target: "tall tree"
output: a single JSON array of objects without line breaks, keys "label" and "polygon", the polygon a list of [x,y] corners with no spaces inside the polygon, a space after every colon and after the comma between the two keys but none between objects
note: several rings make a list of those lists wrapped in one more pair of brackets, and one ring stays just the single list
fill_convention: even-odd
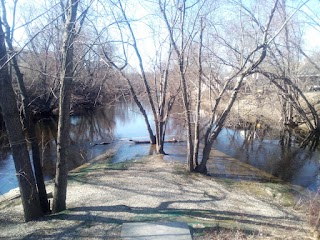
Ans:
[{"label": "tall tree", "polygon": [[[18,84],[20,95],[21,103],[23,114],[21,117],[24,124],[24,126],[27,130],[28,137],[28,141],[30,141],[32,150],[32,156],[35,175],[41,206],[44,213],[50,212],[50,208],[43,176],[43,173],[41,163],[39,147],[36,135],[35,129],[35,125],[32,118],[30,108],[30,102],[29,98],[24,82],[24,78],[19,66],[17,58],[17,55],[14,54],[13,41],[14,33],[14,29],[10,27],[7,19],[7,15],[6,8],[4,0],[1,0],[2,10],[3,23],[5,27],[6,37],[6,41],[9,51],[9,55],[11,58],[11,62],[15,72]],[[14,8],[16,10],[17,0],[14,3]]]},{"label": "tall tree", "polygon": [[57,143],[57,155],[56,172],[54,189],[53,208],[53,212],[56,213],[66,209],[67,180],[68,174],[68,169],[67,165],[68,157],[68,150],[70,143],[69,131],[70,125],[70,106],[72,83],[74,72],[74,66],[73,62],[74,54],[73,52],[74,48],[74,40],[77,34],[76,29],[77,12],[79,0],[68,0],[64,10],[65,12],[65,27],[63,37],[63,43],[61,51],[62,53],[62,64],[60,80],[61,87],[60,88],[59,113]]},{"label": "tall tree", "polygon": [[[318,72],[320,68],[315,63],[302,49],[303,37],[301,22],[296,20],[302,17],[299,10],[310,1],[304,1],[290,14],[288,14],[292,6],[290,6],[290,1],[282,0],[278,11],[282,22],[286,23],[283,27],[283,31],[279,32],[278,37],[271,42],[270,46],[269,55],[266,61],[268,63],[256,70],[257,73],[266,78],[273,84],[278,91],[281,100],[282,126],[284,128],[292,127],[303,122],[309,130],[307,137],[302,141],[301,146],[304,147],[310,146],[310,149],[315,149],[318,144],[319,140],[320,127],[319,116],[314,106],[310,102],[302,90],[305,84],[299,79],[299,75],[301,75],[301,60],[307,60]],[[299,116],[299,121],[293,116]],[[293,20],[289,22],[290,18]]]},{"label": "tall tree", "polygon": [[[187,37],[185,33],[186,28],[185,24],[186,12],[187,8],[185,0],[179,1],[175,4],[176,14],[175,12],[174,19],[170,22],[168,15],[168,9],[171,9],[171,6],[168,6],[168,2],[159,0],[159,6],[166,26],[168,31],[171,44],[177,57],[178,64],[179,68],[179,74],[183,104],[186,124],[187,130],[187,167],[189,171],[193,171],[195,165],[193,156],[194,148],[193,150],[192,126],[192,117],[190,97],[188,93],[188,89],[186,73],[187,64],[188,60],[186,58],[186,51],[190,43],[191,32]],[[178,35],[178,39],[174,38]],[[177,30],[177,32],[174,31]]]},{"label": "tall tree", "polygon": [[198,61],[198,81],[196,103],[195,116],[194,137],[194,149],[193,154],[194,154],[193,158],[195,162],[196,167],[197,166],[199,165],[198,160],[199,149],[200,143],[200,116],[201,104],[201,100],[202,92],[201,94],[202,86],[203,71],[202,62],[202,55],[203,41],[203,37],[204,27],[203,18],[201,18],[200,21],[200,33],[199,40]]},{"label": "tall tree", "polygon": [[[113,5],[114,9],[112,13],[118,29],[120,38],[121,46],[124,62],[122,66],[114,60],[107,51],[104,51],[105,58],[107,59],[106,63],[112,65],[128,83],[129,89],[134,101],[142,114],[146,124],[151,144],[156,144],[156,150],[160,155],[165,153],[164,149],[165,133],[167,121],[180,88],[173,90],[171,95],[168,94],[169,71],[172,52],[170,44],[168,44],[168,50],[164,50],[159,47],[158,55],[166,55],[166,60],[164,64],[160,64],[159,70],[154,69],[153,75],[155,79],[152,86],[150,78],[148,80],[148,73],[145,67],[146,62],[141,53],[141,47],[139,47],[138,41],[136,35],[138,32],[132,27],[132,22],[127,15],[126,9],[121,0],[117,0]],[[147,113],[138,94],[133,85],[133,81],[131,79],[126,67],[128,66],[128,46],[132,48],[138,63],[139,76],[144,87],[145,92],[154,120],[154,129],[153,131],[151,122],[148,118]],[[128,31],[128,40],[124,40],[124,36]],[[117,16],[116,11],[119,11],[120,18]]]},{"label": "tall tree", "polygon": [[[267,54],[268,45],[275,36],[269,37],[269,33],[271,26],[272,21],[274,18],[275,14],[278,4],[278,0],[276,0],[271,10],[266,23],[263,28],[261,40],[262,40],[244,59],[240,58],[240,67],[238,67],[238,70],[235,75],[237,78],[227,104],[222,113],[216,119],[216,112],[214,111],[213,112],[210,123],[207,128],[204,137],[204,145],[201,163],[196,167],[196,171],[203,173],[207,173],[207,169],[206,165],[209,158],[213,142],[216,140],[221,131],[234,103],[236,99],[243,82],[245,78],[254,73],[254,72],[264,60]],[[218,101],[216,102],[213,110],[217,109]],[[222,91],[219,96],[221,99],[221,95],[226,91]],[[229,81],[228,81],[224,88],[225,90]],[[241,57],[243,54],[239,50]],[[233,77],[228,80],[230,80],[235,77]]]},{"label": "tall tree", "polygon": [[6,127],[14,161],[21,197],[24,213],[25,221],[35,220],[43,215],[41,208],[37,189],[33,173],[26,142],[22,129],[14,91],[10,79],[8,68],[8,64],[7,53],[5,43],[5,35],[2,29],[2,20],[0,19],[0,71],[0,105],[3,117]]},{"label": "tall tree", "polygon": [[[193,48],[194,41],[193,37],[197,31],[195,24],[188,25],[186,21],[190,21],[190,15],[194,14],[191,10],[197,4],[188,3],[184,0],[173,3],[159,0],[159,4],[167,30],[168,30],[171,43],[174,49],[179,67],[180,79],[182,86],[182,97],[187,128],[187,155],[188,169],[191,171],[195,170],[202,173],[207,173],[206,165],[208,161],[213,143],[220,133],[228,117],[244,81],[258,69],[265,60],[269,48],[273,41],[284,28],[288,22],[287,18],[283,21],[281,26],[277,27],[274,20],[279,6],[279,0],[269,2],[265,4],[270,7],[270,12],[265,15],[265,24],[261,23],[261,17],[257,19],[254,13],[247,8],[241,1],[231,1],[232,8],[239,5],[240,13],[239,25],[237,30],[233,30],[234,38],[230,38],[231,20],[225,20],[225,25],[223,30],[219,26],[215,26],[214,31],[208,30],[215,40],[221,44],[220,49],[215,49],[208,45],[205,48],[210,51],[211,62],[219,62],[225,66],[226,71],[231,72],[230,77],[218,80],[221,84],[224,80],[225,84],[219,92],[215,100],[209,123],[205,128],[204,137],[204,145],[201,162],[198,164],[198,143],[200,101],[199,90],[202,86],[198,84],[198,93],[195,104],[192,96],[191,81],[187,70],[190,66],[189,49]],[[198,83],[207,78],[202,69],[203,60],[199,54]],[[242,18],[244,13],[254,24],[245,25]],[[200,9],[195,16],[195,20],[202,16]],[[202,28],[200,25],[200,36],[202,33]],[[195,130],[193,134],[192,130],[194,125]],[[275,25],[278,30],[274,32]],[[225,37],[220,33],[226,33]],[[212,68],[209,64],[206,68]],[[194,112],[193,108],[194,104],[196,108]],[[200,7],[201,10],[201,1],[199,1]],[[223,110],[218,112],[219,108]],[[195,121],[192,119],[195,115]],[[238,13],[233,16],[238,16]]]}]

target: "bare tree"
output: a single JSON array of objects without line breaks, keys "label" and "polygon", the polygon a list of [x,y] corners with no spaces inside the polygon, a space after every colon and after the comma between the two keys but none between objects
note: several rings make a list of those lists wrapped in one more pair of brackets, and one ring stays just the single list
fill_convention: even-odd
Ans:
[{"label": "bare tree", "polygon": [[198,160],[199,149],[200,141],[200,116],[201,104],[202,88],[203,80],[202,82],[203,74],[202,59],[203,37],[204,25],[203,18],[201,18],[200,21],[200,27],[199,42],[198,63],[198,82],[197,91],[196,106],[195,115],[195,119],[194,146],[194,154],[193,158],[195,162],[196,166],[198,166],[199,165]]},{"label": "bare tree", "polygon": [[[265,64],[255,71],[270,81],[276,88],[282,100],[282,113],[283,127],[291,127],[303,123],[306,125],[309,131],[308,135],[301,145],[302,147],[306,147],[308,143],[311,143],[311,149],[314,149],[319,141],[319,117],[317,112],[303,91],[305,88],[299,79],[301,64],[303,57],[317,70],[320,69],[317,65],[302,49],[302,32],[300,24],[296,19],[293,15],[303,6],[309,1],[306,1],[299,5],[291,15],[288,15],[288,1],[282,0],[279,9],[279,17],[286,23],[283,27],[283,31],[279,33],[277,39],[273,39],[270,45],[270,53]],[[293,21],[289,22],[290,18]],[[299,116],[298,118],[293,116]]]},{"label": "bare tree", "polygon": [[17,105],[8,70],[7,57],[7,53],[5,43],[5,35],[2,29],[2,22],[0,18],[0,66],[1,64],[0,73],[0,104],[8,135],[16,170],[24,213],[25,221],[35,220],[43,215],[40,205],[39,197],[33,174],[28,151],[19,116]]},{"label": "bare tree", "polygon": [[[23,116],[21,116],[25,127],[28,133],[28,139],[31,143],[33,163],[38,191],[39,191],[39,196],[42,209],[43,212],[46,213],[50,212],[50,208],[43,176],[42,168],[41,164],[40,153],[34,125],[30,109],[30,102],[28,94],[26,90],[24,82],[23,75],[18,64],[17,55],[14,55],[13,41],[14,33],[14,29],[11,29],[6,16],[6,8],[4,0],[1,0],[2,10],[2,15],[3,21],[6,31],[6,41],[9,51],[9,55],[13,57],[11,57],[12,65],[15,71],[20,92],[20,96],[22,103]],[[18,1],[14,1],[14,9],[16,9],[16,5]]]},{"label": "bare tree", "polygon": [[[138,43],[134,29],[131,24],[131,20],[128,18],[125,7],[123,6],[122,1],[118,0],[112,5],[116,8],[112,14],[116,23],[119,32],[120,40],[122,46],[121,48],[124,61],[122,66],[114,60],[107,51],[103,51],[106,59],[106,63],[111,65],[126,81],[134,101],[137,105],[145,121],[149,135],[151,145],[152,144],[156,144],[157,153],[164,154],[164,147],[166,124],[176,98],[179,87],[168,96],[168,91],[169,71],[172,53],[171,47],[165,52],[167,55],[167,59],[165,63],[160,66],[158,71],[155,69],[153,73],[154,79],[154,85],[151,84],[151,79],[148,79],[148,73],[145,68],[145,61],[142,56]],[[131,47],[138,61],[139,76],[143,84],[145,93],[153,116],[155,133],[153,131],[151,123],[143,106],[142,101],[139,97],[137,92],[133,86],[133,82],[126,70],[128,65],[129,65],[127,55],[127,45]],[[126,30],[129,34],[129,40],[125,40],[123,35]],[[116,16],[116,10],[119,10],[121,17],[119,20]],[[158,56],[164,53],[158,52]],[[124,29],[121,28],[124,24]]]},{"label": "bare tree", "polygon": [[[213,142],[214,142],[221,131],[223,127],[227,117],[236,99],[241,86],[245,78],[254,72],[264,60],[267,54],[268,45],[275,36],[269,37],[270,33],[269,32],[271,25],[273,19],[278,5],[278,0],[276,0],[272,8],[266,24],[264,25],[262,33],[263,33],[262,42],[247,55],[244,59],[239,62],[242,63],[238,69],[238,72],[234,75],[237,76],[237,80],[233,88],[232,93],[225,108],[220,116],[216,120],[216,116],[213,114],[211,118],[210,124],[205,133],[204,142],[203,154],[201,162],[199,166],[197,166],[196,171],[203,173],[207,173],[206,165],[209,157]],[[216,101],[215,110],[219,102]]]},{"label": "bare tree", "polygon": [[[58,126],[57,145],[57,156],[56,171],[53,204],[53,211],[54,213],[62,211],[66,209],[66,201],[67,185],[68,169],[67,165],[68,159],[68,152],[70,137],[69,138],[70,118],[70,104],[72,84],[74,73],[74,40],[80,31],[88,10],[88,8],[84,11],[79,21],[79,25],[77,30],[77,13],[79,2],[78,0],[68,0],[64,10],[65,26],[63,37],[62,54],[62,65],[60,77],[60,83],[59,116]],[[63,2],[60,3],[64,6]]]},{"label": "bare tree", "polygon": [[[192,46],[194,25],[191,29],[186,28],[186,19],[187,13],[194,5],[187,6],[185,1],[178,1],[172,6],[166,1],[159,1],[159,5],[167,28],[170,36],[170,40],[175,52],[179,66],[180,78],[182,86],[182,96],[184,107],[185,117],[187,128],[188,168],[191,172],[194,170],[203,173],[207,172],[206,166],[213,143],[220,133],[223,127],[245,79],[252,74],[262,64],[266,57],[269,46],[278,34],[277,32],[273,35],[271,34],[272,22],[276,14],[278,7],[279,1],[275,0],[265,25],[262,25],[255,17],[241,2],[239,3],[240,9],[244,9],[257,27],[258,28],[253,30],[253,35],[249,35],[249,27],[241,25],[239,30],[241,31],[239,35],[240,44],[235,46],[229,38],[231,36],[222,37],[216,34],[215,38],[222,43],[223,48],[228,50],[228,53],[224,59],[218,51],[212,51],[210,55],[229,68],[235,69],[230,78],[228,77],[215,100],[209,123],[204,134],[204,145],[201,163],[198,165],[197,153],[198,149],[197,137],[198,133],[200,100],[199,91],[201,85],[198,86],[198,96],[195,104],[196,108],[195,113],[195,134],[193,139],[192,128],[193,123],[192,114],[192,109],[193,101],[190,95],[190,89],[188,89],[188,82],[186,69],[190,60],[186,56],[186,50]],[[202,78],[208,80],[208,75],[203,72],[202,67],[201,53],[200,51],[199,70],[199,84]],[[220,114],[217,112],[221,105],[223,96],[228,101]],[[255,46],[252,48],[249,43],[244,41],[244,36],[251,40]],[[172,12],[173,7],[175,9],[173,18],[169,19],[168,15],[169,9]],[[285,19],[283,26],[278,27],[280,32],[288,21]],[[200,27],[200,36],[204,30]],[[219,80],[215,82],[223,82]],[[240,25],[242,21],[240,18]]]},{"label": "bare tree", "polygon": [[[185,35],[185,20],[187,7],[186,5],[186,1],[178,1],[174,6],[176,10],[175,14],[170,22],[168,15],[168,8],[172,6],[168,6],[168,2],[159,0],[159,7],[163,16],[164,21],[169,34],[170,41],[175,53],[176,54],[179,68],[179,76],[182,90],[181,88],[184,111],[187,130],[187,167],[189,171],[193,171],[194,167],[193,143],[192,130],[191,104],[188,92],[186,73],[187,64],[186,53],[187,47],[189,47],[191,35],[193,34]],[[179,36],[179,40],[176,39],[175,36]],[[177,34],[173,29],[177,29]]]}]

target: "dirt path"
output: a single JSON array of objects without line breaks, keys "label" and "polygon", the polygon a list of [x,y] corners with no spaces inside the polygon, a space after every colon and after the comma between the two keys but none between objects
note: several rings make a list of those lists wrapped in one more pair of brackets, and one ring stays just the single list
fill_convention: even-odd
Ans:
[{"label": "dirt path", "polygon": [[310,231],[305,214],[294,202],[286,186],[276,183],[260,183],[248,181],[237,182],[233,180],[217,179],[210,177],[185,172],[183,166],[177,163],[164,161],[161,156],[150,156],[128,163],[113,165],[103,160],[81,167],[70,173],[67,202],[68,210],[60,214],[46,217],[40,221],[23,223],[22,208],[17,199],[0,203],[0,238],[9,239],[120,239],[121,224],[128,222],[163,221],[179,221],[188,223],[193,233],[193,239],[210,239],[206,236],[216,229],[233,229],[238,234],[237,228],[246,235],[246,239],[308,239]]}]

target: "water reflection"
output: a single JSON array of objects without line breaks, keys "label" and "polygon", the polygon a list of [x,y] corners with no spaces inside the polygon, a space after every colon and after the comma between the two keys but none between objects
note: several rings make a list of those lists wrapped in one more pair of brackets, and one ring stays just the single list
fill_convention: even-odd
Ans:
[{"label": "water reflection", "polygon": [[93,112],[80,116],[75,116],[71,117],[71,122],[70,133],[71,143],[72,145],[76,144],[84,145],[93,144],[99,141],[104,140],[110,142],[114,140],[115,116],[115,109],[113,105],[108,108]]},{"label": "water reflection", "polygon": [[[129,141],[129,139],[137,139],[141,140],[148,139],[148,133],[146,129],[144,121],[135,104],[131,102],[120,102],[95,111],[79,116],[72,116],[70,120],[70,139],[71,145],[69,151],[69,156],[68,168],[73,169],[80,165],[110,149],[116,149],[117,153],[113,160],[115,162],[119,162],[146,155],[155,153],[154,147],[147,144],[141,144],[137,145]],[[53,179],[55,172],[56,146],[57,119],[51,118],[47,118],[38,122],[36,127],[38,140],[40,144],[41,156],[45,180]],[[0,195],[18,186],[15,175],[14,165],[9,146],[5,144],[1,144],[0,159]],[[182,132],[176,124],[175,120],[169,123],[169,132],[168,137],[173,137]],[[148,116],[151,121],[152,116]]]},{"label": "water reflection", "polygon": [[[208,163],[213,167],[208,170],[220,176],[240,176],[245,166],[238,163],[237,159],[265,171],[286,181],[315,190],[320,186],[320,182],[318,181],[320,164],[319,163],[319,151],[311,152],[299,148],[296,143],[301,142],[301,137],[289,131],[280,132],[269,129],[263,129],[253,125],[247,129],[224,129],[219,136],[213,147],[228,155],[219,154]],[[71,116],[70,140],[71,140],[69,168],[72,169],[103,153],[108,150],[114,149],[118,152],[113,158],[112,162],[120,162],[155,153],[154,147],[147,144],[135,144],[127,140],[131,139],[148,140],[148,133],[143,119],[134,103],[130,102],[120,102],[114,105],[80,116]],[[37,136],[41,145],[42,161],[46,180],[54,178],[55,170],[56,148],[56,132],[57,126],[56,119],[42,119],[37,126]],[[12,156],[5,139],[0,143],[1,147],[0,156],[0,195],[17,186]],[[183,114],[179,113],[179,109],[175,109],[167,127],[168,131],[166,137],[170,139],[174,138],[179,140],[184,139],[185,127],[183,123]],[[174,159],[182,162],[186,161],[185,151],[186,147],[184,142],[170,144],[165,144],[165,150],[170,156],[164,159]],[[151,121],[153,116],[148,115]],[[232,156],[233,160],[226,155]]]},{"label": "water reflection", "polygon": [[319,151],[307,151],[299,147],[297,143],[296,138],[291,132],[287,132],[283,136],[283,132],[267,131],[263,134],[258,134],[252,139],[248,138],[248,136],[252,136],[252,133],[247,133],[251,130],[238,130],[224,129],[213,147],[239,160],[280,178],[285,181],[305,187],[311,190],[317,190],[320,186],[317,177],[318,179],[320,165],[319,160]]},{"label": "water reflection", "polygon": [[[105,151],[104,145],[92,149],[92,143],[103,141],[112,141],[114,138],[115,119],[114,112],[114,107],[109,107],[109,108],[79,117],[80,116],[73,116],[70,120],[71,124],[70,135],[71,145],[69,153],[70,155],[68,165],[69,169],[72,169],[82,164],[97,155]],[[51,118],[39,120],[36,126],[37,137],[40,145],[41,157],[45,180],[53,179],[55,172],[56,148],[57,119]],[[14,165],[11,153],[9,148],[4,148],[5,144],[1,144],[0,159],[0,194],[5,193],[11,189],[17,187],[17,181],[15,175]]]},{"label": "water reflection", "polygon": [[56,143],[57,135],[56,137],[57,129],[57,120],[53,118],[48,118],[40,120],[36,126],[36,133],[38,140],[39,144],[40,142],[41,161],[43,168],[45,180],[49,180],[50,179],[54,176],[55,170],[56,148]]}]

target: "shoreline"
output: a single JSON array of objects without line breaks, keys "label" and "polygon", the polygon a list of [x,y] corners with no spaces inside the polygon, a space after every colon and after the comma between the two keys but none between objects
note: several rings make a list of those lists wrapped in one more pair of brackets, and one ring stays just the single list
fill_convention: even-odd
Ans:
[{"label": "shoreline", "polygon": [[[102,156],[95,161],[82,166],[69,173],[67,203],[67,210],[59,214],[47,216],[38,221],[23,223],[22,209],[18,199],[13,199],[6,204],[0,203],[0,237],[20,239],[33,239],[44,238],[55,239],[60,238],[69,239],[80,238],[107,239],[112,238],[119,239],[119,232],[122,223],[129,222],[168,221],[172,220],[186,222],[192,230],[195,239],[203,239],[201,233],[205,230],[212,231],[218,227],[229,231],[238,230],[248,234],[249,239],[273,239],[277,236],[293,239],[309,239],[310,229],[304,206],[298,204],[292,194],[298,191],[286,184],[277,183],[255,182],[251,180],[236,181],[231,179],[219,178],[186,172],[184,164],[172,161],[163,161],[163,155],[153,155],[126,162],[115,164],[110,163],[110,156]],[[219,152],[215,151],[212,158],[219,158]],[[254,168],[248,169],[248,173],[254,172]],[[295,231],[295,238],[292,238],[292,231]]]}]

